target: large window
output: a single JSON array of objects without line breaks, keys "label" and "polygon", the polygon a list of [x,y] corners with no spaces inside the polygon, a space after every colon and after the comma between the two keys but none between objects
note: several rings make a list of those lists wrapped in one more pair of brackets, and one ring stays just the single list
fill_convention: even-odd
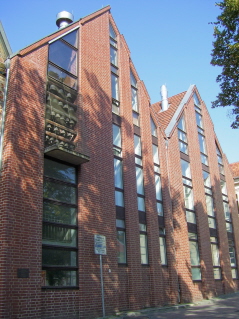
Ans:
[{"label": "large window", "polygon": [[196,233],[188,233],[189,237],[190,258],[191,262],[191,267],[192,279],[195,280],[201,280],[201,273],[200,262],[200,258],[198,246],[197,235]]},{"label": "large window", "polygon": [[122,155],[121,134],[121,128],[113,123],[112,129],[113,127],[113,142],[114,162],[114,171],[115,191],[115,205],[117,206],[124,207],[124,197],[123,188],[124,190],[123,183],[123,167],[121,155]]},{"label": "large window", "polygon": [[133,124],[137,126],[140,126],[139,117],[138,100],[137,85],[137,81],[131,70],[130,74],[131,86],[131,98],[132,102],[133,116]]},{"label": "large window", "polygon": [[117,235],[117,255],[118,263],[121,264],[125,264],[126,262],[126,241],[125,226],[125,222],[126,221],[117,219],[116,221]]},{"label": "large window", "polygon": [[214,279],[221,279],[221,274],[220,261],[219,250],[217,237],[210,237],[211,245],[212,259],[213,263]]},{"label": "large window", "polygon": [[64,286],[77,286],[77,206],[76,171],[75,167],[59,162],[54,161],[50,159],[45,159],[44,164],[44,192],[43,221],[42,242],[43,246],[42,251],[42,265],[44,286],[51,286],[55,287]]},{"label": "large window", "polygon": [[179,121],[178,124],[178,131],[179,147],[180,151],[186,154],[188,154],[188,149],[187,138],[185,122],[184,117],[182,116]]},{"label": "large window", "polygon": [[141,260],[141,264],[146,265],[148,264],[148,251],[147,234],[147,226],[144,224],[139,224],[140,238],[140,246]]},{"label": "large window", "polygon": [[136,168],[135,166],[136,172],[136,182],[137,192],[138,210],[141,211],[145,211],[145,207],[144,190],[144,181],[143,174],[142,159],[142,155],[141,140],[140,136],[139,136],[135,134],[134,137],[135,158],[135,160]]},{"label": "large window", "polygon": [[110,53],[111,73],[111,81],[112,101],[112,112],[119,114],[119,108],[120,104],[119,99],[119,80],[118,59],[117,38],[117,37],[115,32],[111,24],[109,24],[110,38]]}]

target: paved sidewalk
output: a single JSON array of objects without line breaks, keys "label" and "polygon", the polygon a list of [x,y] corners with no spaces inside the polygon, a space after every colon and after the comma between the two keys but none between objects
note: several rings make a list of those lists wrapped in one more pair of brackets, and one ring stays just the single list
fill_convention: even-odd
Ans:
[{"label": "paved sidewalk", "polygon": [[212,318],[235,319],[239,319],[239,292],[231,294],[224,295],[208,300],[204,300],[198,303],[194,304],[189,304],[173,306],[169,307],[153,308],[132,312],[122,313],[118,316],[113,318],[126,319],[173,319],[192,318],[203,319]]}]

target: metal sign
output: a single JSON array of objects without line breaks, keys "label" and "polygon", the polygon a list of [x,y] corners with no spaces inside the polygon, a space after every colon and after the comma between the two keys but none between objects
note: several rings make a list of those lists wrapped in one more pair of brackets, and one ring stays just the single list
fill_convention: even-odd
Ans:
[{"label": "metal sign", "polygon": [[106,237],[102,235],[96,234],[94,236],[94,248],[95,254],[104,255],[106,255]]}]

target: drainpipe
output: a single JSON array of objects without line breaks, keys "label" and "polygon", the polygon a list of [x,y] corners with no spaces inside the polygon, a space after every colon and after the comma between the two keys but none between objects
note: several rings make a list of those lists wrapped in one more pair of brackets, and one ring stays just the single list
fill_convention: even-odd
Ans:
[{"label": "drainpipe", "polygon": [[6,108],[7,98],[8,88],[9,82],[10,64],[10,59],[8,58],[5,62],[5,66],[7,70],[6,77],[5,87],[4,92],[4,98],[2,112],[2,123],[0,137],[0,177],[2,173],[2,166],[3,148],[4,131],[5,125]]}]

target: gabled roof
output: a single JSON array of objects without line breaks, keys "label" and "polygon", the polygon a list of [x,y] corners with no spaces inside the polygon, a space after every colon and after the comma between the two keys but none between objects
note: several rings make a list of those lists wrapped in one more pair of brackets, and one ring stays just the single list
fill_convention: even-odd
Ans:
[{"label": "gabled roof", "polygon": [[164,130],[166,129],[175,112],[183,98],[186,92],[187,91],[183,92],[168,98],[169,107],[166,111],[162,111],[162,105],[161,107],[162,102],[161,101],[156,103],[151,106],[157,115]]},{"label": "gabled roof", "polygon": [[184,106],[188,101],[192,94],[195,88],[195,85],[190,85],[189,89],[186,91],[168,98],[169,107],[166,111],[162,111],[161,104],[161,102],[156,103],[152,105],[152,107],[157,115],[159,119],[159,121],[165,131],[166,137],[170,137],[171,133],[177,122],[178,118],[182,111]]},{"label": "gabled roof", "polygon": [[229,164],[230,168],[231,168],[232,174],[234,178],[239,177],[239,162],[234,162],[236,163]]}]

